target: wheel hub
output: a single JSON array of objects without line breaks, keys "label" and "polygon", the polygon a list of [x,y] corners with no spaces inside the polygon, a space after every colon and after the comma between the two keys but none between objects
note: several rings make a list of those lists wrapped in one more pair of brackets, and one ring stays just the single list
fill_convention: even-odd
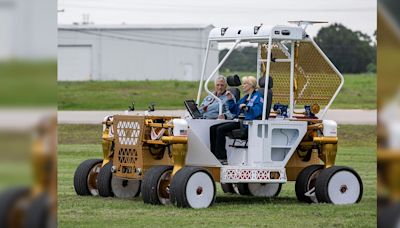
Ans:
[{"label": "wheel hub", "polygon": [[348,189],[347,185],[343,185],[340,187],[340,191],[343,195]]},{"label": "wheel hub", "polygon": [[203,189],[200,185],[196,190],[196,194],[199,195],[201,195],[203,191]]},{"label": "wheel hub", "polygon": [[98,195],[97,184],[97,177],[100,171],[101,163],[100,163],[96,165],[91,169],[91,170],[88,176],[87,177],[87,184],[88,188],[92,195]]}]

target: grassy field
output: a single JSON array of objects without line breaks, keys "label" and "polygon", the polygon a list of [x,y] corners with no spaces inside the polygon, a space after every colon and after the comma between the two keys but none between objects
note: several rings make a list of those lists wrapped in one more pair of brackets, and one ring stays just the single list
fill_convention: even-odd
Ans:
[{"label": "grassy field", "polygon": [[[186,99],[195,99],[197,95],[198,82],[178,81],[129,81],[125,82],[111,81],[107,82],[93,81],[87,82],[58,82],[58,106],[59,110],[126,110],[133,100],[137,110],[143,110],[147,109],[149,103],[156,102],[156,109],[184,109],[183,102]],[[376,109],[376,74],[361,74],[359,75],[345,75],[345,83],[342,90],[333,104],[333,108],[358,109]],[[242,75],[247,73],[240,73]]]},{"label": "grassy field", "polygon": [[93,158],[99,158],[101,154],[101,147],[100,143],[101,127],[96,125],[60,125],[59,129],[58,164],[58,217],[59,227],[183,227],[281,227],[376,227],[376,221],[376,139],[374,126],[361,126],[343,125],[338,129],[340,142],[337,164],[351,166],[359,172],[364,183],[364,193],[362,201],[355,205],[337,206],[325,204],[305,204],[297,202],[294,190],[294,183],[290,182],[284,185],[278,198],[269,200],[262,198],[223,194],[221,189],[218,189],[216,202],[211,208],[198,210],[188,209],[179,209],[172,206],[155,206],[145,205],[140,197],[133,200],[123,200],[115,198],[85,197],[77,196],[73,188],[73,174],[79,163],[86,159]]},{"label": "grassy field", "polygon": [[30,107],[55,106],[57,103],[57,65],[56,61],[33,62],[13,61],[9,61],[7,62],[0,62],[0,106],[5,107]]}]

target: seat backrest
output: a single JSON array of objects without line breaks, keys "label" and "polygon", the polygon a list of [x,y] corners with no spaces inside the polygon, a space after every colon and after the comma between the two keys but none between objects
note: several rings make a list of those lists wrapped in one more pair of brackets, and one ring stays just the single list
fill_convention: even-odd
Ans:
[{"label": "seat backrest", "polygon": [[[259,81],[259,87],[261,88],[265,88],[265,76],[264,76],[260,78]],[[273,87],[273,81],[272,77],[269,77],[268,89],[272,89]]]},{"label": "seat backrest", "polygon": [[228,76],[227,79],[227,84],[231,87],[236,87],[241,85],[241,81],[239,76],[236,74],[232,76]]},{"label": "seat backrest", "polygon": [[234,96],[237,102],[238,101],[240,100],[240,91],[237,87],[241,85],[241,81],[239,76],[236,74],[237,75],[229,76],[227,78],[227,83],[229,87],[228,89]]},{"label": "seat backrest", "polygon": [[231,87],[227,89],[229,91],[234,95],[236,102],[240,100],[240,91],[239,89],[234,87]]},{"label": "seat backrest", "polygon": [[[268,95],[266,105],[267,105],[266,110],[266,119],[270,118],[269,117],[272,104],[273,92],[272,90],[273,86],[273,81],[272,77],[267,77],[269,78],[268,89]],[[264,76],[259,79],[259,85],[260,89],[258,90],[264,97],[265,80],[265,76]]]}]

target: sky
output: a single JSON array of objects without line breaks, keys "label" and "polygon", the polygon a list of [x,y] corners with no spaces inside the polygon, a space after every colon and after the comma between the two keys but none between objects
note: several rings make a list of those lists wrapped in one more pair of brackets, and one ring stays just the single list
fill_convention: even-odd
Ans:
[{"label": "sky", "polygon": [[58,0],[58,24],[71,24],[75,22],[82,22],[84,13],[89,15],[89,21],[97,24],[211,24],[217,27],[225,26],[256,25],[260,24],[269,25],[285,24],[291,20],[303,20],[326,21],[330,24],[320,24],[311,26],[307,29],[308,35],[315,36],[320,28],[335,23],[340,23],[353,30],[357,30],[372,36],[377,27],[376,16],[376,0],[281,0],[275,1],[265,0],[155,0]]}]

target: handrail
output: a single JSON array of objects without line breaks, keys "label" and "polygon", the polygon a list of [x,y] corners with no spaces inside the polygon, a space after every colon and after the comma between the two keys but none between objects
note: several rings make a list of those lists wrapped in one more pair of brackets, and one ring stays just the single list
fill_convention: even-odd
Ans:
[{"label": "handrail", "polygon": [[214,75],[224,63],[229,56],[236,47],[241,41],[240,39],[237,39],[234,45],[228,52],[221,61],[208,78],[205,83],[205,89],[207,93],[215,98],[219,103],[219,115],[222,115],[222,108],[223,104],[221,100],[208,89],[208,84],[211,79]]},{"label": "handrail", "polygon": [[199,104],[201,95],[203,82],[205,73],[206,66],[209,53],[209,48],[211,43],[210,40],[208,40],[206,50],[205,58],[203,62],[201,77],[199,84],[199,88],[196,101],[196,104]]}]

